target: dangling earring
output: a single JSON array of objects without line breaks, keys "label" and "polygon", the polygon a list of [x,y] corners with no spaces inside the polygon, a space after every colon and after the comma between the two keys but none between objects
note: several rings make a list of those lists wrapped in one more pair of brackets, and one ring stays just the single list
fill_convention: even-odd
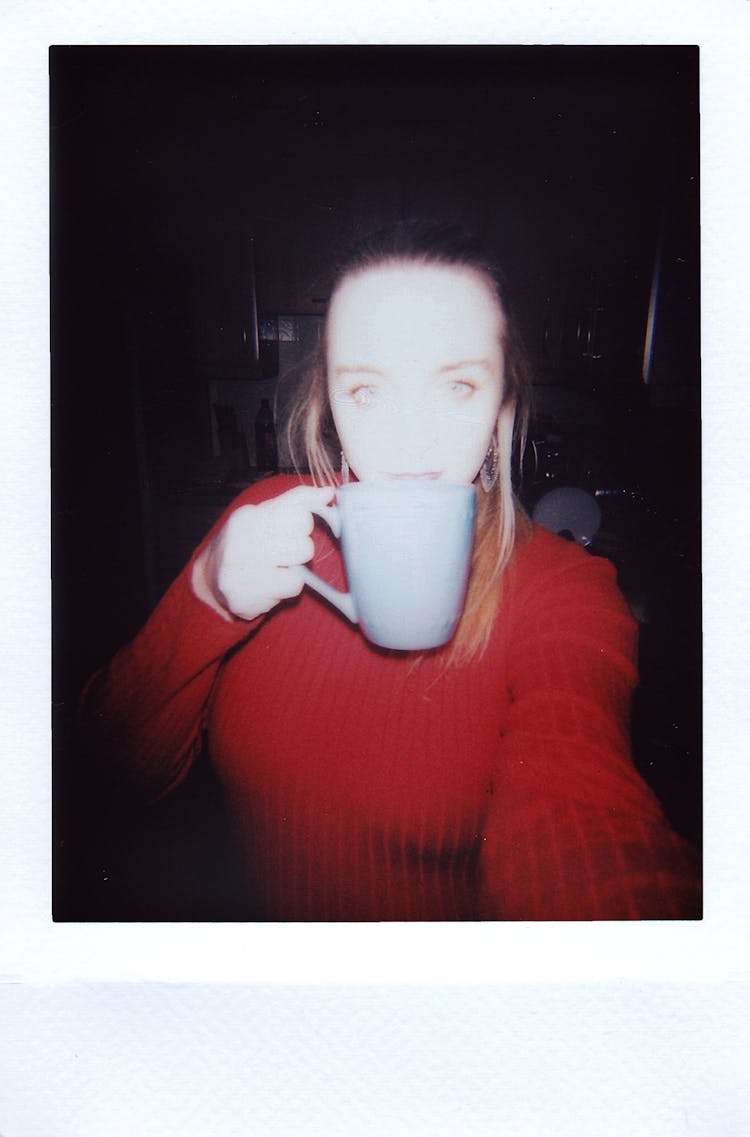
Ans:
[{"label": "dangling earring", "polygon": [[480,479],[482,487],[486,493],[490,492],[496,484],[499,472],[499,452],[496,438],[493,439],[481,468],[480,475]]},{"label": "dangling earring", "polygon": [[347,484],[349,481],[350,472],[348,463],[345,455],[342,449],[341,454],[341,470],[342,484]]}]

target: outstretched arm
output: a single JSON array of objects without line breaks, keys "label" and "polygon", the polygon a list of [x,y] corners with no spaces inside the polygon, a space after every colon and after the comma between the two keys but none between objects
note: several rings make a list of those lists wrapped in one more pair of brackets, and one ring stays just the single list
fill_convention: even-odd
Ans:
[{"label": "outstretched arm", "polygon": [[497,919],[544,920],[642,919],[697,918],[702,913],[696,851],[672,831],[657,800],[631,763],[629,743],[630,700],[636,683],[637,634],[635,625],[614,583],[613,567],[595,557],[574,556],[564,567],[540,576],[529,589],[519,589],[513,622],[510,681],[512,701],[507,727],[499,744],[495,796],[483,843],[483,915]]}]

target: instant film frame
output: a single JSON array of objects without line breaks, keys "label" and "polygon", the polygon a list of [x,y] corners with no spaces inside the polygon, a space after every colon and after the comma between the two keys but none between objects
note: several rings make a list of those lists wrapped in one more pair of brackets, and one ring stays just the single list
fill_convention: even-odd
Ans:
[{"label": "instant film frame", "polygon": [[[740,464],[747,410],[744,305],[747,159],[739,145],[747,102],[746,6],[728,3],[708,12],[699,4],[590,5],[562,12],[528,1],[493,12],[431,4],[369,16],[341,5],[284,14],[213,8],[210,28],[183,4],[174,22],[167,10],[37,6],[6,13],[2,50],[9,95],[2,117],[7,207],[3,215],[5,364],[3,436],[6,534],[10,534],[3,563],[4,633],[14,652],[1,711],[8,755],[3,767],[4,943],[0,952],[4,1131],[48,1134],[246,1132],[249,1123],[269,1134],[427,1132],[597,1134],[739,1132],[747,1116],[747,829],[745,818],[748,648],[738,605],[746,596],[745,477]],[[559,43],[692,43],[701,45],[704,501],[707,907],[701,925],[378,928],[264,928],[223,925],[53,924],[50,918],[48,625],[47,324],[46,54],[49,43],[204,40],[275,42],[450,39],[538,41],[540,34]]]},{"label": "instant film frame", "polygon": [[599,553],[612,559],[640,628],[641,680],[634,713],[634,756],[676,827],[697,845],[701,840],[700,382],[699,103],[697,47],[57,47],[50,51],[54,670],[56,806],[54,913],[57,920],[239,920],[244,914],[222,802],[206,759],[165,803],[123,819],[101,810],[85,788],[71,789],[64,772],[75,763],[67,727],[84,680],[136,632],[204,534],[254,472],[253,422],[262,398],[287,397],[295,372],[273,376],[285,345],[279,342],[272,369],[259,360],[259,327],[283,328],[323,314],[336,258],[356,237],[390,221],[421,214],[461,221],[496,248],[511,283],[535,377],[532,439],[519,492],[530,513],[548,489],[573,484],[595,494],[603,513]]}]

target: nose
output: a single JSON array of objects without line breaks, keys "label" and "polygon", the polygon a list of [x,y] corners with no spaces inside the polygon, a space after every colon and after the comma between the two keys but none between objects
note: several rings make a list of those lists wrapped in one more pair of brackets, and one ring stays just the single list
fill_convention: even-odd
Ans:
[{"label": "nose", "polygon": [[438,445],[438,425],[431,416],[405,411],[395,416],[392,423],[391,444],[395,452],[404,457],[411,457],[419,460],[423,458]]}]

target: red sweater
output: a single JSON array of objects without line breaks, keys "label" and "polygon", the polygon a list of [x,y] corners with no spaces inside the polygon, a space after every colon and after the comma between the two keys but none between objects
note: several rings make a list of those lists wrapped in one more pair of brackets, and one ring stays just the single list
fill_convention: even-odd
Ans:
[{"label": "red sweater", "polygon": [[[488,648],[481,660],[449,669],[438,652],[413,665],[409,657],[375,648],[347,621],[308,591],[256,621],[227,623],[192,594],[191,562],[171,587],[142,631],[88,686],[83,703],[90,744],[108,782],[135,795],[157,799],[182,780],[205,735],[245,856],[249,889],[257,918],[275,920],[614,919],[699,917],[700,901],[695,853],[668,826],[657,801],[631,764],[628,733],[630,699],[636,680],[636,627],[617,589],[612,565],[538,529],[516,552]],[[339,588],[346,584],[338,547],[323,526],[316,526],[314,570]],[[231,508],[279,495],[298,481],[279,476],[243,493]]]}]

